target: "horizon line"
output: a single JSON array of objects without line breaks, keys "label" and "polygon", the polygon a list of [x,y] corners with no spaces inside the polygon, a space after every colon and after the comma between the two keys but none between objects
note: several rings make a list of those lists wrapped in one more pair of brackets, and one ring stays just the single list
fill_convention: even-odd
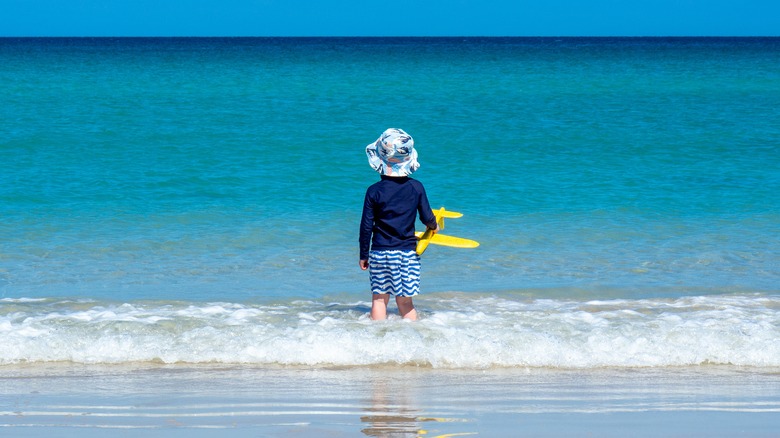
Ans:
[{"label": "horizon line", "polygon": [[0,38],[299,38],[360,38],[364,39],[375,38],[432,38],[484,38],[488,39],[511,38],[780,38],[780,34],[776,35],[386,35],[382,36],[372,35],[0,35]]}]

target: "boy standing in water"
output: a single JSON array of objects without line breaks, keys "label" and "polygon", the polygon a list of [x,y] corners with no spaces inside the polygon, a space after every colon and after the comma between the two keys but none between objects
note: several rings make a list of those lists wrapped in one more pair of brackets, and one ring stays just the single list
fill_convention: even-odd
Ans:
[{"label": "boy standing in water", "polygon": [[386,319],[389,295],[394,295],[401,317],[415,321],[418,317],[411,298],[419,293],[420,273],[420,257],[416,254],[417,238],[413,229],[418,212],[421,221],[430,229],[436,232],[438,227],[424,188],[420,182],[409,177],[420,166],[412,137],[400,129],[391,128],[386,130],[377,141],[365,147],[369,163],[381,176],[381,180],[367,188],[360,227],[360,267],[364,270],[369,269],[372,294],[371,318],[375,320]]}]

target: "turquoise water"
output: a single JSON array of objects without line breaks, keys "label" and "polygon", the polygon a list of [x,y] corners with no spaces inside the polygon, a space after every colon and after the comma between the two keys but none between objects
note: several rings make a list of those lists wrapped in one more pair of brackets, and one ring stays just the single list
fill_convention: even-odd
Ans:
[{"label": "turquoise water", "polygon": [[[551,39],[5,39],[0,39],[0,242],[0,330],[14,347],[0,356],[0,364],[23,361],[206,361],[359,365],[395,361],[447,367],[492,366],[631,366],[715,363],[780,366],[778,336],[780,293],[780,39]],[[357,228],[365,188],[377,179],[367,163],[363,148],[389,126],[402,128],[414,136],[422,167],[414,176],[425,184],[432,204],[464,213],[464,218],[448,221],[447,233],[481,241],[478,250],[431,248],[424,257],[420,323],[415,330],[391,321],[401,338],[418,346],[419,352],[398,360],[402,345],[362,356],[307,349],[307,340],[336,332],[344,342],[335,352],[355,351],[367,333],[382,336],[386,328],[367,323],[368,279],[358,268]],[[196,356],[174,347],[199,330],[212,330],[212,337],[198,338],[205,350],[235,337],[239,326],[238,346]],[[499,340],[519,353],[507,356],[485,338],[508,328],[515,330]],[[112,337],[119,327],[131,334],[127,356],[111,356],[121,339]],[[51,350],[51,342],[85,338],[92,344]],[[605,351],[618,340],[637,350],[635,355]],[[447,351],[480,351],[481,355],[448,357]],[[687,338],[703,337],[708,343],[692,348]],[[454,346],[438,342],[453,329]]]}]

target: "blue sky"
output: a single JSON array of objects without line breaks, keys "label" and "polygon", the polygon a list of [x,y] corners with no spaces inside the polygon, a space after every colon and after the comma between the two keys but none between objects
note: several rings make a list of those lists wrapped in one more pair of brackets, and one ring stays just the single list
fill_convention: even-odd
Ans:
[{"label": "blue sky", "polygon": [[746,36],[780,36],[780,0],[387,0],[383,1],[369,0],[0,0],[0,36]]}]

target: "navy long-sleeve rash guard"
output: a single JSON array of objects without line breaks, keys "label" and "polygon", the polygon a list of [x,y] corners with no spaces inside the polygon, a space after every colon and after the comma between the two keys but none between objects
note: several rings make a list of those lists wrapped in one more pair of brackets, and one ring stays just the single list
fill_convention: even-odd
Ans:
[{"label": "navy long-sleeve rash guard", "polygon": [[421,221],[429,228],[435,229],[437,225],[435,216],[432,211],[423,185],[418,181],[408,177],[394,177],[382,176],[380,181],[370,186],[367,190],[365,197],[359,236],[360,250],[360,260],[368,260],[369,249],[378,250],[415,250],[418,240],[414,233],[415,222],[418,212]]}]

